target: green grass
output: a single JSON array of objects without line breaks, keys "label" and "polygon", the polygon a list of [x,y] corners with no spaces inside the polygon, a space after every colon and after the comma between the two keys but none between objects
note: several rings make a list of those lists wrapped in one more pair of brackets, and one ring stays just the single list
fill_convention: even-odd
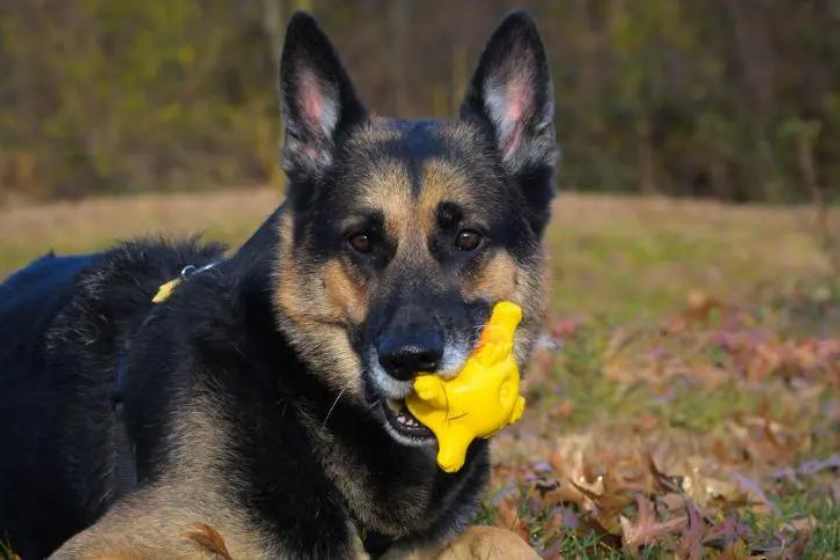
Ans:
[{"label": "green grass", "polygon": [[[630,552],[618,515],[635,524],[640,516],[635,501],[640,494],[656,503],[659,522],[681,515],[680,500],[689,499],[703,514],[704,531],[719,530],[726,523],[742,523],[749,534],[721,545],[703,541],[705,555],[786,553],[806,557],[833,557],[840,552],[840,486],[833,471],[801,475],[798,465],[837,453],[840,439],[840,350],[835,357],[832,343],[840,347],[840,284],[827,259],[801,227],[805,210],[753,206],[729,207],[715,203],[565,194],[555,202],[554,221],[546,236],[552,297],[546,326],[559,348],[539,350],[523,385],[528,404],[524,420],[496,436],[494,478],[477,522],[513,528],[539,550],[569,557],[626,558]],[[279,201],[279,194],[267,190],[100,200],[40,207],[0,208],[0,277],[51,248],[68,253],[100,249],[121,238],[153,233],[180,235],[200,231],[235,246],[245,240]],[[640,558],[671,557],[687,536],[672,532],[639,549]],[[617,498],[621,507],[602,519],[573,484],[582,484],[599,499]],[[658,484],[646,456],[675,483]],[[557,510],[578,521],[575,527],[557,525]],[[543,494],[540,484],[565,489],[566,494]],[[791,480],[779,480],[778,471],[795,472]],[[620,481],[615,488],[599,487],[606,479]],[[747,480],[747,490],[738,487],[736,474]],[[812,518],[813,528],[800,521]]]}]

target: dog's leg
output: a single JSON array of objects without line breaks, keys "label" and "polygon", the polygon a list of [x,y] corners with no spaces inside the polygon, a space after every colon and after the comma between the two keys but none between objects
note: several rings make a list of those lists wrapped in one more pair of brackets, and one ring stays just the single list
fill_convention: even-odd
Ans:
[{"label": "dog's leg", "polygon": [[51,557],[56,559],[113,560],[195,559],[208,560],[276,558],[283,556],[267,537],[248,525],[239,511],[215,496],[190,497],[188,488],[174,488],[163,485],[139,491],[117,504],[96,524],[69,540]]},{"label": "dog's leg", "polygon": [[[97,560],[270,560],[315,556],[370,560],[355,530],[348,530],[349,542],[331,542],[327,552],[318,553],[297,548],[290,550],[282,545],[278,535],[270,534],[255,526],[243,509],[207,487],[183,483],[178,485],[161,485],[141,490],[127,497],[116,505],[98,522],[63,545],[51,558],[58,560],[72,559]],[[331,532],[325,528],[325,533],[335,535],[336,531]]]},{"label": "dog's leg", "polygon": [[482,526],[471,526],[463,534],[446,544],[408,551],[402,550],[389,551],[382,560],[395,560],[399,559],[412,560],[536,560],[540,558],[534,550],[516,534],[508,530],[494,527]]},{"label": "dog's leg", "polygon": [[534,560],[539,558],[536,552],[521,538],[510,530],[495,527],[481,526],[471,526],[460,536],[451,542],[436,556],[436,560],[476,560],[480,559],[495,560]]}]

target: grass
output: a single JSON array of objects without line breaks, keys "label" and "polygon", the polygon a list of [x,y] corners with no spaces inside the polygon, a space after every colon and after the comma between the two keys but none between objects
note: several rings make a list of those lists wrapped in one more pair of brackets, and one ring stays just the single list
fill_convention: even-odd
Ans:
[{"label": "grass", "polygon": [[[556,316],[580,314],[603,315],[615,321],[655,318],[683,304],[688,290],[702,288],[709,292],[733,294],[733,300],[794,289],[799,279],[829,274],[828,262],[801,227],[802,212],[770,207],[732,207],[706,202],[563,194],[556,199],[553,224],[548,233],[550,269],[552,277],[552,310]],[[135,198],[105,198],[49,205],[0,207],[0,277],[51,248],[64,253],[96,250],[126,237],[159,233],[178,235],[199,232],[234,245],[243,241],[282,199],[277,190],[263,189],[198,194],[152,195]]]},{"label": "grass", "polygon": [[[840,458],[837,443],[840,439],[840,284],[814,241],[802,229],[804,210],[754,206],[733,207],[707,202],[562,194],[555,203],[555,219],[547,235],[552,292],[546,343],[536,354],[523,386],[529,405],[522,421],[496,436],[493,481],[478,522],[502,526],[518,532],[547,557],[748,557],[833,557],[840,552]],[[0,278],[50,248],[66,253],[96,250],[122,238],[153,233],[180,235],[200,231],[234,245],[241,243],[281,199],[277,192],[266,190],[95,200],[38,207],[0,208]]]}]

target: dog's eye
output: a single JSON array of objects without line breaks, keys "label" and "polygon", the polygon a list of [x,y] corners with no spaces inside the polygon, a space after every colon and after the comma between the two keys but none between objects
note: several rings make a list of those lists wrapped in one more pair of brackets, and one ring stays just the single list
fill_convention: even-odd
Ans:
[{"label": "dog's eye", "polygon": [[372,249],[372,244],[370,236],[363,234],[354,234],[349,237],[348,241],[351,247],[356,251],[360,253],[369,253]]},{"label": "dog's eye", "polygon": [[457,248],[463,251],[472,251],[478,248],[481,243],[483,238],[481,234],[473,230],[461,230],[457,235],[455,242]]}]

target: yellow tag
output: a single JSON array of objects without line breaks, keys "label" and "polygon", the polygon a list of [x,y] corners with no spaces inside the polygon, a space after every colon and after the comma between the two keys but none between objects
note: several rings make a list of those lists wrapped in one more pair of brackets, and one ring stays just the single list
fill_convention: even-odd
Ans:
[{"label": "yellow tag", "polygon": [[152,300],[153,303],[158,304],[163,302],[169,298],[176,286],[180,283],[181,279],[176,279],[165,283],[161,285],[156,294]]}]

